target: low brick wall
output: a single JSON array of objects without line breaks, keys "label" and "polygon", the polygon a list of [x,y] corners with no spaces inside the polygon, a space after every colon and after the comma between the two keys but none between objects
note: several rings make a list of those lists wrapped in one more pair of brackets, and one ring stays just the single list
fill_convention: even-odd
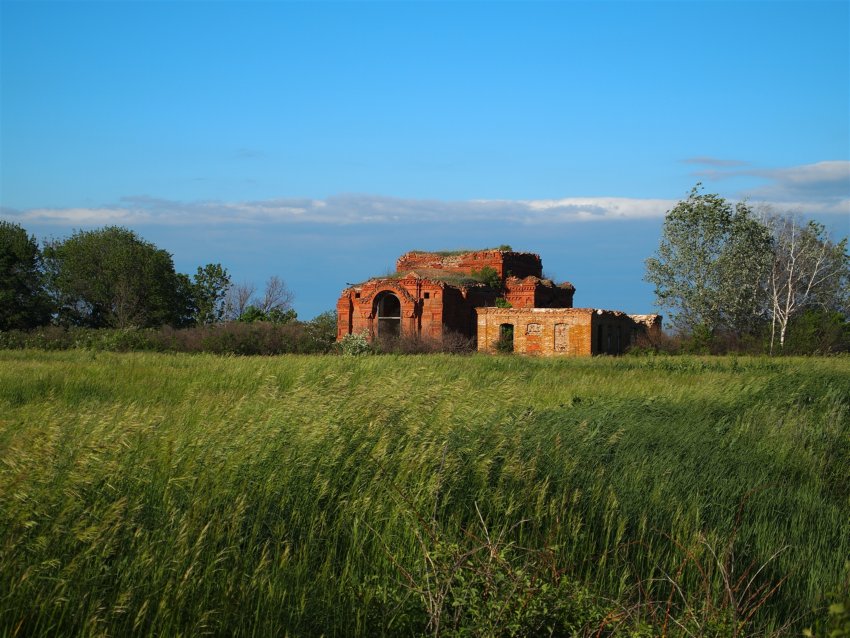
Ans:
[{"label": "low brick wall", "polygon": [[502,336],[508,331],[513,330],[513,351],[517,353],[546,356],[588,356],[596,354],[622,354],[638,334],[650,329],[660,329],[660,316],[641,316],[638,321],[623,312],[588,308],[501,308],[487,307],[476,309],[478,350],[484,352],[495,352]]},{"label": "low brick wall", "polygon": [[557,308],[477,308],[478,320],[478,350],[484,352],[494,352],[503,330],[502,326],[509,325],[513,326],[513,343],[515,352],[548,356],[588,356],[592,354],[592,318],[594,313],[593,309]]}]

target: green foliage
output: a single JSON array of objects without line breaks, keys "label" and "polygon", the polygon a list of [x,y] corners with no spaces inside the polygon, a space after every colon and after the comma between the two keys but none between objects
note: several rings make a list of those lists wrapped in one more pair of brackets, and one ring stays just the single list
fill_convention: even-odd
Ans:
[{"label": "green foliage", "polygon": [[790,322],[783,350],[784,354],[825,354],[850,351],[850,322],[841,312],[816,309],[807,309]]},{"label": "green foliage", "polygon": [[46,324],[50,320],[51,309],[49,300],[44,289],[41,254],[34,237],[28,236],[23,228],[16,224],[0,220],[0,330],[27,329]]},{"label": "green foliage", "polygon": [[343,336],[339,343],[339,347],[342,354],[346,356],[360,356],[372,353],[372,347],[367,338],[366,334],[360,333],[351,333]]},{"label": "green foliage", "polygon": [[204,352],[239,355],[278,355],[286,353],[318,354],[335,351],[335,325],[331,334],[325,322],[300,322],[296,320],[285,323],[259,322],[253,323],[229,322],[178,329],[168,327],[146,328],[95,329],[80,327],[50,326],[29,331],[0,331],[0,349],[83,350],[126,352],[131,351],[152,351],[194,353]]},{"label": "green foliage", "polygon": [[231,283],[230,277],[226,269],[217,263],[198,267],[197,271],[193,278],[191,290],[195,310],[193,318],[195,323],[205,325],[221,322],[224,318],[227,311],[227,293]]},{"label": "green foliage", "polygon": [[280,308],[273,308],[267,312],[254,305],[249,305],[237,320],[244,323],[251,323],[260,321],[265,322],[270,322],[276,324],[286,324],[297,319],[297,312],[293,309],[284,310]]},{"label": "green foliage", "polygon": [[176,325],[183,323],[187,305],[185,282],[175,272],[170,254],[143,240],[130,230],[114,226],[92,231],[77,231],[67,239],[48,242],[44,250],[44,254],[50,288],[58,307],[58,319],[63,324],[93,327],[143,327],[167,324]]},{"label": "green foliage", "polygon": [[331,350],[336,344],[337,331],[338,327],[337,322],[337,314],[336,310],[330,310],[318,315],[306,323],[306,327],[309,337],[316,345],[316,352],[326,352]]},{"label": "green foliage", "polygon": [[[834,593],[829,597],[833,602],[827,604],[826,609],[816,609],[816,621],[814,625],[804,630],[803,635],[812,638],[850,638],[850,581],[844,583],[843,593]],[[850,561],[844,566],[850,578]]]},{"label": "green foliage", "polygon": [[[844,561],[850,553],[850,400],[850,358],[653,357],[550,360],[509,357],[236,357],[31,351],[0,354],[0,635],[194,635],[385,636],[434,634],[431,619],[459,635],[594,636],[797,636],[816,619],[805,614],[845,581]],[[194,329],[193,334],[227,334],[224,329],[293,328],[233,323]]]},{"label": "green foliage", "polygon": [[834,312],[841,313],[845,319],[850,318],[850,256],[847,252],[848,242],[847,237],[836,243],[830,239],[824,226],[813,221],[803,226],[793,215],[773,215],[766,219],[772,233],[774,242],[773,261],[769,278],[765,287],[769,297],[768,314],[770,318],[770,346],[772,354],[776,341],[785,352],[787,332],[793,322],[804,312],[815,310],[827,313]]},{"label": "green foliage", "polygon": [[495,300],[495,306],[499,308],[511,308],[512,304],[511,303],[507,301],[507,299],[503,297],[500,297]]},{"label": "green foliage", "polygon": [[715,194],[701,194],[698,184],[687,197],[667,213],[658,250],[655,256],[646,261],[645,280],[654,285],[657,303],[671,311],[674,325],[689,332],[699,327],[711,335],[722,329],[737,334],[749,333],[757,326],[765,300],[763,281],[770,267],[772,242],[767,227],[755,220],[746,204],[739,204],[734,208],[723,198]]},{"label": "green foliage", "polygon": [[505,354],[510,354],[514,352],[514,327],[511,325],[505,325],[500,328],[499,337],[495,344],[495,348],[498,353]]},{"label": "green foliage", "polygon": [[[416,595],[426,612],[424,625],[429,635],[454,637],[481,636],[509,636],[574,635],[601,624],[609,610],[588,589],[565,577],[556,566],[555,553],[551,548],[528,550],[504,539],[510,530],[503,529],[497,534],[491,532],[482,520],[479,526],[468,528],[459,541],[453,533],[449,537],[435,520],[420,527],[420,519],[412,514],[408,523],[418,531],[417,540],[423,559],[418,570],[402,571],[399,576],[406,579],[411,593],[395,591],[395,597]],[[398,605],[405,603],[403,598],[394,602]]]},{"label": "green foliage", "polygon": [[470,273],[471,278],[490,287],[498,290],[502,288],[502,282],[501,278],[496,270],[489,266],[483,266],[480,270],[472,269]]},{"label": "green foliage", "polygon": [[498,250],[504,252],[512,252],[513,250],[510,244],[503,244],[499,246],[498,245]]}]

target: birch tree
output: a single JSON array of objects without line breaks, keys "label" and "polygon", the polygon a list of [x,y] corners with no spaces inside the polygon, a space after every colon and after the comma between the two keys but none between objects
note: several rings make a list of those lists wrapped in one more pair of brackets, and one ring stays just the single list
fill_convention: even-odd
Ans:
[{"label": "birch tree", "polygon": [[784,348],[788,327],[793,318],[807,308],[817,308],[847,312],[850,293],[850,257],[847,253],[847,237],[836,243],[830,240],[823,225],[813,221],[803,226],[791,214],[770,216],[765,220],[772,233],[774,242],[773,261],[766,286],[769,295],[771,328],[770,350],[772,354],[778,336],[780,350]]}]

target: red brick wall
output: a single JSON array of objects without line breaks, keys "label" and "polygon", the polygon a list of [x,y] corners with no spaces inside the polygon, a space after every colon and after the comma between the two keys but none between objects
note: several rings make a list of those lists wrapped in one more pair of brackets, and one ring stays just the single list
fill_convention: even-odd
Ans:
[{"label": "red brick wall", "polygon": [[472,270],[480,271],[484,267],[493,268],[502,279],[510,274],[522,278],[529,276],[542,277],[542,264],[539,256],[531,253],[506,252],[495,250],[488,250],[465,253],[456,255],[441,255],[437,253],[419,252],[413,251],[401,256],[396,262],[396,271],[403,273],[418,269],[441,270],[448,272],[464,274],[470,274]]},{"label": "red brick wall", "polygon": [[648,322],[660,327],[660,316],[654,322],[636,321],[623,312],[580,308],[488,308],[477,308],[478,325],[477,338],[479,351],[494,352],[504,324],[513,326],[514,351],[519,353],[548,356],[589,356],[595,354],[622,354],[632,342],[636,334],[647,329]]},{"label": "red brick wall", "polygon": [[488,308],[477,309],[478,323],[478,350],[484,352],[493,352],[500,337],[502,325],[509,324],[513,326],[514,352],[550,356],[588,356],[592,354],[592,309]]},{"label": "red brick wall", "polygon": [[383,293],[393,293],[400,301],[402,317],[400,327],[402,336],[419,336],[440,339],[445,331],[454,331],[470,337],[475,335],[476,326],[475,307],[495,304],[495,293],[487,287],[457,288],[429,280],[414,278],[395,279],[391,278],[379,278],[344,290],[337,303],[338,323],[337,339],[353,333],[366,333],[370,340],[377,334],[378,324],[375,315],[377,298]]},{"label": "red brick wall", "polygon": [[556,286],[535,278],[522,279],[511,277],[505,281],[506,291],[505,299],[515,308],[571,308],[573,304],[574,286],[566,282],[560,286]]}]

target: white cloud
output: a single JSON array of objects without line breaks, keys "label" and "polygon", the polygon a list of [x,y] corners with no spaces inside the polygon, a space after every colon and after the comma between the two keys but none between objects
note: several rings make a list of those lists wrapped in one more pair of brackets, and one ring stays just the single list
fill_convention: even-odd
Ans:
[{"label": "white cloud", "polygon": [[553,200],[484,200],[450,201],[396,198],[377,195],[334,195],[324,200],[300,198],[283,198],[270,200],[237,202],[183,202],[145,196],[124,197],[117,205],[88,208],[41,208],[18,211],[5,210],[3,215],[21,222],[94,225],[115,223],[136,224],[185,225],[200,223],[219,224],[245,223],[252,224],[298,222],[324,223],[341,225],[354,224],[436,222],[444,223],[478,221],[515,223],[520,224],[555,223],[660,217],[674,204],[674,200],[614,198],[568,198]]},{"label": "white cloud", "polygon": [[802,197],[808,199],[814,197],[832,199],[850,199],[850,161],[824,161],[816,163],[792,167],[751,172],[755,175],[767,179],[771,182],[755,191],[770,199],[784,200]]},{"label": "white cloud", "polygon": [[730,164],[727,168],[715,163],[715,168],[697,173],[701,177],[717,180],[743,176],[762,180],[761,184],[736,194],[736,198],[754,201],[763,201],[785,209],[794,210],[813,215],[850,214],[850,161],[836,160],[788,167],[772,168],[735,168]]},{"label": "white cloud", "polygon": [[91,224],[109,224],[142,223],[146,221],[152,221],[149,215],[141,211],[137,211],[124,208],[104,208],[74,208],[60,209],[44,208],[30,209],[17,214],[16,217],[21,220],[36,222],[80,224],[86,225]]},{"label": "white cloud", "polygon": [[[531,200],[495,200],[485,199],[458,201],[401,198],[362,194],[341,194],[322,199],[300,198],[283,198],[255,201],[177,201],[143,195],[122,198],[118,203],[93,208],[36,208],[24,210],[2,209],[0,216],[24,223],[69,225],[152,224],[156,225],[307,223],[343,225],[436,222],[444,224],[463,222],[530,224],[545,224],[661,218],[677,201],[669,199],[598,197],[578,197]],[[716,167],[703,173],[718,178],[746,175],[764,179],[765,183],[747,192],[733,194],[730,199],[746,199],[754,203],[764,203],[814,216],[850,214],[850,161],[832,161],[775,169],[738,168],[735,160],[692,159]]]}]

